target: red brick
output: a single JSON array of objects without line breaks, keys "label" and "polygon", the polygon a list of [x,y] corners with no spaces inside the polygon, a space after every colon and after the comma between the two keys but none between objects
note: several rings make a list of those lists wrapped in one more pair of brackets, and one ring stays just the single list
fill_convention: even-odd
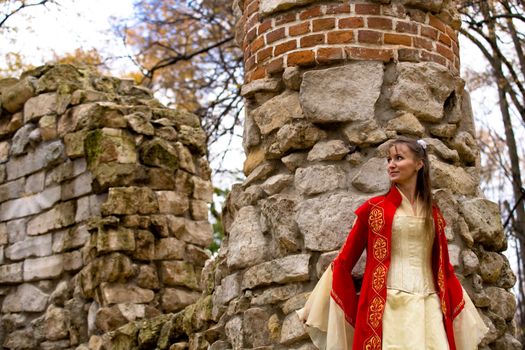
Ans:
[{"label": "red brick", "polygon": [[395,28],[396,32],[404,33],[417,34],[419,26],[415,23],[411,22],[404,22],[398,21],[396,24]]},{"label": "red brick", "polygon": [[289,54],[288,53],[287,61],[287,65],[290,66],[308,66],[315,65],[315,56],[314,51],[310,50],[302,50],[304,51],[293,52]]},{"label": "red brick", "polygon": [[259,22],[259,17],[258,13],[257,13],[253,15],[246,21],[245,28],[248,29],[255,28]]},{"label": "red brick", "polygon": [[442,32],[446,33],[446,26],[441,20],[436,17],[432,15],[429,15],[429,24],[433,27],[441,31]]},{"label": "red brick", "polygon": [[358,33],[358,41],[362,43],[379,44],[383,43],[382,42],[383,33],[382,32],[367,30],[359,30]]},{"label": "red brick", "polygon": [[250,47],[251,52],[255,53],[256,52],[261,48],[264,46],[264,38],[265,37],[261,36],[259,37],[253,41]]},{"label": "red brick", "polygon": [[312,28],[313,32],[328,30],[335,28],[335,18],[324,18],[320,19],[316,19],[312,21]]},{"label": "red brick", "polygon": [[247,32],[246,36],[246,40],[250,43],[254,40],[257,34],[256,33],[256,29],[254,28]]},{"label": "red brick", "polygon": [[297,48],[297,44],[296,40],[291,40],[284,43],[280,44],[276,46],[274,52],[274,56],[277,56],[281,54]]},{"label": "red brick", "polygon": [[309,32],[310,31],[309,26],[309,22],[305,22],[289,27],[288,31],[290,36],[295,36],[304,34]]},{"label": "red brick", "polygon": [[460,61],[457,57],[454,62],[454,67],[459,73],[460,69]]},{"label": "red brick", "polygon": [[433,40],[436,40],[438,37],[438,33],[440,32],[434,28],[427,26],[422,26],[421,29],[421,35],[429,38]]},{"label": "red brick", "polygon": [[342,48],[319,48],[317,51],[316,56],[316,60],[318,64],[330,63],[343,60],[344,56],[344,53]]},{"label": "red brick", "polygon": [[285,28],[278,28],[266,34],[266,43],[269,44],[276,41],[284,38],[285,36]]},{"label": "red brick", "polygon": [[454,42],[452,42],[452,49],[455,55],[459,57],[460,55],[458,43]]},{"label": "red brick", "polygon": [[296,20],[296,14],[295,12],[291,12],[282,15],[276,18],[275,23],[276,25],[280,25],[291,22]]},{"label": "red brick", "polygon": [[314,17],[318,17],[322,15],[321,7],[318,5],[313,7],[312,7],[305,10],[299,13],[299,19],[302,20],[309,19]]},{"label": "red brick", "polygon": [[449,48],[445,46],[440,43],[436,44],[437,52],[451,61],[454,61],[455,56],[452,50]]},{"label": "red brick", "polygon": [[432,51],[434,50],[432,41],[428,39],[420,37],[414,37],[413,39],[414,47],[419,48],[423,48],[427,50]]},{"label": "red brick", "polygon": [[421,59],[425,61],[432,61],[440,64],[444,66],[446,66],[446,63],[447,61],[444,57],[431,53],[425,51],[421,51]]},{"label": "red brick", "polygon": [[446,26],[446,33],[451,39],[457,43],[458,41],[457,32],[449,26]]},{"label": "red brick", "polygon": [[402,48],[398,50],[398,60],[400,61],[419,62],[420,60],[420,50],[416,49]]},{"label": "red brick", "polygon": [[245,12],[248,7],[253,3],[257,3],[260,1],[258,0],[248,0],[244,2],[243,12]]},{"label": "red brick", "polygon": [[260,35],[264,33],[270,29],[271,27],[272,29],[272,24],[270,19],[268,19],[260,23],[260,24],[257,29],[257,35]]},{"label": "red brick", "polygon": [[445,35],[447,34],[440,33],[439,36],[439,41],[449,47],[451,47],[452,41],[449,36]]},{"label": "red brick", "polygon": [[356,28],[360,28],[364,27],[364,19],[361,17],[350,17],[348,18],[343,18],[339,19],[338,23],[338,27],[341,29]]},{"label": "red brick", "polygon": [[253,72],[251,76],[251,80],[255,80],[265,78],[267,73],[265,68],[263,67],[258,67]]},{"label": "red brick", "polygon": [[324,44],[325,40],[325,34],[313,34],[301,38],[300,41],[300,47],[302,48],[306,47],[310,47],[322,44]]},{"label": "red brick", "polygon": [[252,1],[254,2],[250,2],[246,7],[244,11],[244,15],[247,17],[258,11],[259,5],[259,1]]},{"label": "red brick", "polygon": [[355,12],[358,14],[375,15],[379,15],[380,13],[380,5],[378,4],[355,4]]},{"label": "red brick", "polygon": [[350,13],[350,4],[348,3],[344,3],[346,4],[335,4],[327,5],[326,12],[326,14],[333,14],[346,13]]},{"label": "red brick", "polygon": [[258,64],[265,61],[267,59],[272,56],[273,48],[274,47],[267,47],[257,52],[257,60],[256,60]]},{"label": "red brick", "polygon": [[331,31],[327,33],[327,43],[330,44],[339,44],[350,43],[354,41],[354,35],[352,30],[342,30],[338,31]]},{"label": "red brick", "polygon": [[284,61],[282,57],[275,59],[266,64],[266,66],[265,67],[268,74],[273,74],[281,72],[284,70]]},{"label": "red brick", "polygon": [[394,54],[393,50],[387,49],[379,49],[360,47],[345,47],[346,54],[348,59],[365,60],[378,60],[386,62],[390,61],[393,58]]},{"label": "red brick", "polygon": [[384,44],[401,45],[408,46],[412,46],[412,36],[408,35],[401,34],[385,33],[384,34]]},{"label": "red brick", "polygon": [[245,60],[245,70],[248,71],[255,67],[255,56],[252,56]]},{"label": "red brick", "polygon": [[368,17],[367,20],[367,24],[368,28],[374,29],[391,30],[392,30],[393,27],[392,20],[388,18],[382,17]]}]

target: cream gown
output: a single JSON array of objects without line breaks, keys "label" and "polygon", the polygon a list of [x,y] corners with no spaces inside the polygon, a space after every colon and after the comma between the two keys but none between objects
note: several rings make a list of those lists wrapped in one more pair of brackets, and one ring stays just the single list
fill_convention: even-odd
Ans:
[{"label": "cream gown", "polygon": [[[433,280],[431,261],[433,234],[425,233],[425,219],[421,209],[414,211],[409,201],[402,193],[402,201],[394,216],[392,231],[391,263],[387,278],[387,298],[383,318],[383,350],[449,350],[448,342],[443,323],[440,302]],[[329,267],[316,285],[303,309],[298,310],[299,317],[304,321],[314,344],[321,350],[351,350],[354,328],[346,322],[343,311],[330,296],[332,280],[332,271]],[[457,350],[475,350],[488,330],[464,289],[465,307],[453,322],[456,345]]]}]

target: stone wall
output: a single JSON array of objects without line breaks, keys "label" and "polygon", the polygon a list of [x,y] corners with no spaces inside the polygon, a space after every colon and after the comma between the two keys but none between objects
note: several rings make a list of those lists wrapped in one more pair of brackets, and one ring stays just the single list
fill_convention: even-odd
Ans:
[{"label": "stone wall", "polygon": [[128,323],[178,311],[195,302],[201,294],[200,273],[210,255],[207,249],[213,237],[208,219],[208,207],[212,194],[209,168],[205,157],[207,141],[196,116],[163,107],[149,92],[130,81],[101,76],[87,69],[78,69],[68,65],[41,67],[25,73],[18,79],[0,79],[0,348],[11,349],[72,349],[86,347],[99,350],[103,343],[101,335]]},{"label": "stone wall", "polygon": [[[223,337],[211,344],[210,349],[314,349],[295,311],[302,306],[321,274],[335,256],[349,231],[355,216],[353,212],[366,198],[387,192],[389,186],[384,155],[388,141],[402,135],[421,138],[428,142],[435,199],[445,215],[451,262],[490,330],[479,349],[521,349],[514,336],[516,300],[510,289],[516,281],[506,258],[501,253],[507,247],[497,205],[485,199],[479,189],[479,154],[469,97],[458,74],[457,30],[459,23],[453,1],[398,0],[330,2],[285,0],[260,0],[233,3],[240,17],[237,33],[238,44],[245,50],[246,83],[243,87],[246,111],[243,142],[247,156],[244,168],[247,180],[233,187],[224,210],[224,223],[227,234],[209,281],[214,283],[212,315]],[[353,273],[359,278],[363,270],[362,261]]]}]

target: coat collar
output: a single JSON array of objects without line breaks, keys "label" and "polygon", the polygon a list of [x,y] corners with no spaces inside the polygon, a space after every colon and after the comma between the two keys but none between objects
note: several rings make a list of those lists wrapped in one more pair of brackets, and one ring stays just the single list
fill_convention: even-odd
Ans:
[{"label": "coat collar", "polygon": [[391,185],[391,186],[388,193],[385,196],[386,200],[391,203],[397,208],[401,203],[402,201],[402,197],[399,191],[395,185]]}]

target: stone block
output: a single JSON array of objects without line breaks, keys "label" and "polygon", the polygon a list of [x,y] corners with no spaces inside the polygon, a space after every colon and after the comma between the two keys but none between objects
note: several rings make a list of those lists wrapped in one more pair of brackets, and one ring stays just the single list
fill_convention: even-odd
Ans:
[{"label": "stone block", "polygon": [[185,242],[194,244],[203,247],[208,247],[211,245],[213,238],[213,233],[211,224],[207,221],[194,221],[178,217],[170,216],[169,221],[172,226],[170,229],[174,232],[175,237]]},{"label": "stone block", "polygon": [[184,216],[188,212],[189,208],[189,201],[187,197],[178,193],[174,191],[157,191],[156,193],[159,206],[159,212],[162,214],[168,214],[180,216]]},{"label": "stone block", "polygon": [[89,218],[101,215],[101,209],[102,203],[106,200],[107,196],[104,194],[99,195],[94,195],[86,196],[82,197],[77,200],[77,207],[75,217],[75,222],[79,223],[89,219]]},{"label": "stone block", "polygon": [[22,265],[24,265],[21,263],[16,263],[12,264],[4,265],[0,266],[0,283],[19,283],[23,281]]},{"label": "stone block", "polygon": [[156,290],[160,288],[160,284],[156,266],[152,265],[140,265],[137,277],[137,285],[142,288]]},{"label": "stone block", "polygon": [[82,255],[81,251],[77,250],[72,252],[66,253],[63,254],[63,260],[64,270],[67,271],[76,271],[80,270],[83,266],[83,262]]},{"label": "stone block", "polygon": [[136,247],[134,231],[130,229],[122,227],[116,228],[108,227],[99,229],[97,237],[97,253],[104,253],[116,251],[134,251]]},{"label": "stone block", "polygon": [[150,261],[154,259],[155,251],[155,237],[150,231],[146,230],[135,230],[135,245],[136,247],[132,254],[132,257],[137,260]]},{"label": "stone block", "polygon": [[153,140],[147,141],[142,144],[140,152],[140,158],[142,163],[146,165],[172,170],[176,170],[179,166],[178,151],[172,143],[160,138],[154,138]]},{"label": "stone block", "polygon": [[92,191],[92,177],[90,172],[85,172],[72,180],[63,184],[62,185],[62,189],[61,193],[62,201],[65,201],[70,199],[79,197],[87,194]]},{"label": "stone block", "polygon": [[101,164],[115,162],[125,164],[133,164],[138,162],[138,156],[134,142],[130,135],[125,130],[106,128],[90,131],[84,141],[84,150],[89,168],[92,170],[97,168]]},{"label": "stone block", "polygon": [[127,125],[127,121],[123,117],[122,107],[112,102],[96,102],[94,103],[89,103],[77,106],[73,108],[67,113],[63,114],[60,118],[58,124],[58,132],[61,136],[65,134],[83,129],[113,128],[117,129],[120,128],[124,129]]},{"label": "stone block", "polygon": [[[117,305],[110,307],[103,307],[99,309],[96,314],[95,325],[103,332],[108,332],[116,329],[124,325],[128,322],[126,318],[123,315]],[[90,349],[98,349],[102,350],[102,343],[100,348],[91,346],[92,341],[90,339]]]},{"label": "stone block", "polygon": [[312,150],[308,153],[307,160],[310,161],[325,161],[330,160],[334,161],[341,160],[349,153],[349,148],[344,141],[340,140],[329,140],[327,141],[320,141],[313,146]]},{"label": "stone block", "polygon": [[8,243],[8,239],[7,224],[2,222],[1,224],[0,222],[0,245],[5,245]]},{"label": "stone block", "polygon": [[427,151],[429,154],[433,154],[447,161],[456,162],[460,160],[460,158],[457,150],[453,150],[447,147],[443,142],[438,139],[430,138],[425,138],[423,139],[427,144]]},{"label": "stone block", "polygon": [[301,193],[307,195],[311,195],[334,190],[346,187],[346,174],[341,168],[335,165],[314,165],[306,168],[298,168],[295,173],[294,183],[297,190]]},{"label": "stone block", "polygon": [[4,202],[10,199],[19,198],[21,197],[25,190],[25,179],[21,178],[16,180],[5,183],[0,186],[0,202]]},{"label": "stone block", "polygon": [[271,177],[266,180],[261,186],[266,194],[271,195],[275,194],[286,188],[289,188],[292,183],[294,178],[292,175],[284,174],[279,174]]},{"label": "stone block", "polygon": [[388,138],[385,131],[379,126],[375,119],[369,121],[365,121],[357,122],[349,124],[343,128],[343,132],[346,137],[346,140],[352,145],[364,147],[370,145],[376,145],[385,142]]},{"label": "stone block", "polygon": [[25,147],[29,144],[30,140],[30,135],[37,127],[33,124],[26,124],[16,131],[15,135],[13,136],[10,151],[10,156],[17,156],[25,153]]},{"label": "stone block", "polygon": [[111,304],[130,303],[134,303],[139,304],[144,303],[148,303],[152,301],[154,297],[154,292],[151,290],[145,289],[132,285],[128,284],[112,283],[102,283],[100,286],[100,292],[102,299],[102,305],[106,306]]},{"label": "stone block", "polygon": [[135,112],[124,117],[127,120],[128,124],[132,130],[139,134],[153,136],[155,132],[153,125],[149,122],[149,118],[145,113],[139,112]]},{"label": "stone block", "polygon": [[399,116],[393,119],[389,120],[386,126],[386,130],[391,130],[396,132],[400,135],[403,134],[407,134],[417,136],[421,136],[424,134],[425,130],[424,126],[421,123],[412,113],[404,113]]},{"label": "stone block", "polygon": [[7,247],[5,254],[7,258],[14,261],[24,259],[28,257],[41,257],[51,255],[52,251],[52,234],[43,235],[34,237],[29,237],[24,240],[15,243]]},{"label": "stone block", "polygon": [[31,259],[26,259],[24,263],[23,274],[24,281],[31,281],[56,278],[61,275],[64,270],[63,259],[63,255],[55,255],[46,257]]},{"label": "stone block", "polygon": [[244,289],[251,289],[258,286],[267,285],[273,283],[285,283],[307,281],[309,280],[308,267],[310,258],[310,254],[299,254],[297,255],[293,255],[256,265],[248,269],[243,276],[242,287]]},{"label": "stone block", "polygon": [[43,192],[37,194],[19,198],[5,202],[0,205],[0,220],[6,221],[30,215],[38,214],[47,209],[51,208],[60,198],[61,189],[57,186],[45,189]]},{"label": "stone block", "polygon": [[267,253],[267,243],[264,234],[264,226],[262,225],[260,215],[255,207],[251,206],[247,206],[242,208],[238,211],[229,233],[229,246],[227,252],[227,263],[230,268],[242,268],[255,265],[264,261]]},{"label": "stone block", "polygon": [[54,141],[46,143],[42,143],[37,146],[34,152],[31,152],[23,156],[12,158],[6,163],[7,169],[7,179],[12,180],[35,172],[43,169],[48,166],[56,164],[65,159],[64,144],[60,141]]},{"label": "stone block", "polygon": [[34,78],[28,77],[2,88],[2,92],[0,95],[0,101],[3,108],[10,113],[14,113],[20,111],[24,106],[27,100],[34,96]]},{"label": "stone block", "polygon": [[236,315],[226,322],[225,327],[225,333],[227,338],[233,349],[242,349],[244,344],[243,331],[243,319],[240,315]]},{"label": "stone block", "polygon": [[198,284],[198,277],[195,270],[193,265],[187,262],[181,261],[164,261],[160,263],[160,274],[162,283],[167,286],[171,287],[182,286],[187,287],[191,289],[199,289]]},{"label": "stone block", "polygon": [[44,333],[45,337],[49,340],[54,341],[62,339],[67,338],[69,334],[70,322],[70,315],[68,310],[54,306],[55,305],[51,305],[46,311],[44,319]]},{"label": "stone block", "polygon": [[259,307],[254,307],[245,311],[243,315],[243,338],[247,346],[254,348],[270,345],[272,341],[270,335],[268,324],[270,317],[269,311]]},{"label": "stone block", "polygon": [[440,161],[434,155],[429,155],[430,167],[430,176],[434,188],[447,188],[455,194],[470,195],[476,195],[478,188],[478,181],[463,168],[448,164]]},{"label": "stone block", "polygon": [[38,235],[53,230],[58,229],[72,225],[75,221],[75,207],[74,202],[71,201],[67,202],[63,202],[57,205],[52,209],[35,217],[28,222],[27,227],[27,235]]},{"label": "stone block", "polygon": [[83,173],[87,170],[87,164],[85,158],[82,158],[71,161],[68,159],[61,164],[54,168],[49,171],[46,176],[46,186],[49,186],[53,184],[57,184],[69,179],[71,179]]},{"label": "stone block", "polygon": [[10,149],[10,143],[6,141],[2,142],[0,142],[0,163],[4,163],[9,159]]},{"label": "stone block", "polygon": [[306,117],[309,121],[317,123],[330,122],[347,122],[365,120],[370,120],[374,118],[374,106],[380,95],[384,72],[383,63],[374,61],[357,61],[338,67],[304,72],[300,94],[300,100]]},{"label": "stone block", "polygon": [[293,312],[291,314],[287,315],[283,322],[281,333],[280,344],[289,344],[294,343],[300,340],[306,339],[308,338],[308,334],[304,325],[303,321],[299,319],[297,313]]},{"label": "stone block", "polygon": [[251,301],[251,305],[261,305],[276,304],[285,301],[294,296],[300,293],[304,290],[304,286],[302,284],[292,283],[282,286],[274,287],[266,289],[264,291],[255,294]]},{"label": "stone block", "polygon": [[181,143],[176,141],[175,146],[175,147],[178,153],[179,163],[179,168],[184,170],[190,173],[195,174],[196,170],[192,154],[191,154],[190,150]]},{"label": "stone block", "polygon": [[198,221],[203,220],[207,220],[208,218],[208,205],[205,201],[199,200],[191,200],[190,204],[191,218],[194,220]]},{"label": "stone block", "polygon": [[0,122],[0,136],[4,137],[12,134],[18,130],[23,124],[23,112],[19,112],[12,115],[11,118],[7,118]]},{"label": "stone block", "polygon": [[287,253],[300,251],[301,247],[301,241],[298,228],[295,219],[295,208],[297,203],[295,198],[280,194],[272,196],[262,202],[261,211],[264,216],[269,227],[268,231],[271,233],[273,240],[279,252]]},{"label": "stone block", "polygon": [[386,193],[390,187],[390,181],[386,169],[386,159],[374,157],[370,159],[361,167],[356,175],[352,179],[352,185],[359,190],[366,193],[380,193],[378,192]]},{"label": "stone block", "polygon": [[214,304],[224,305],[240,295],[242,291],[241,288],[242,275],[240,273],[236,273],[227,276],[222,279],[220,285],[217,286],[213,295]]},{"label": "stone block", "polygon": [[165,288],[161,294],[161,305],[164,312],[166,313],[179,311],[185,307],[197,301],[201,294],[200,292],[192,291],[188,291],[184,289],[172,288]]},{"label": "stone block", "polygon": [[26,195],[41,192],[44,190],[45,186],[45,171],[42,171],[35,173],[26,178],[25,189],[25,191]]},{"label": "stone block", "polygon": [[199,127],[193,127],[185,125],[181,125],[179,131],[179,138],[180,142],[181,142],[199,155],[205,154],[207,145],[206,144],[206,135],[203,130]]},{"label": "stone block", "polygon": [[184,257],[185,248],[186,244],[178,239],[170,237],[171,238],[163,238],[157,241],[155,245],[155,255],[154,260],[171,260],[175,259],[182,260]]},{"label": "stone block", "polygon": [[25,283],[20,285],[19,285],[14,293],[7,295],[2,304],[2,313],[34,312],[40,312],[45,311],[49,297],[50,296],[32,284]]},{"label": "stone block", "polygon": [[120,215],[125,214],[129,215],[134,214],[152,214],[158,212],[158,202],[156,197],[154,191],[147,187],[120,187],[109,189],[108,197],[106,201],[102,206],[101,210],[103,215],[114,215],[112,214]]},{"label": "stone block", "polygon": [[311,3],[315,0],[263,0],[260,4],[260,13],[264,16],[266,16],[280,11],[287,10],[291,8],[303,6]]},{"label": "stone block", "polygon": [[84,142],[89,132],[88,130],[82,130],[77,132],[71,133],[64,135],[64,139],[66,154],[69,158],[75,158],[84,157],[85,155]]},{"label": "stone block", "polygon": [[485,290],[490,299],[490,303],[489,310],[493,312],[500,317],[507,321],[511,321],[515,315],[517,305],[516,298],[512,293],[505,290],[501,288],[495,287],[487,287]]},{"label": "stone block", "polygon": [[318,141],[326,137],[326,133],[322,130],[316,127],[311,123],[304,120],[299,120],[299,121],[284,125],[277,133],[278,145],[279,151],[283,154],[291,150],[307,149],[313,146]]},{"label": "stone block", "polygon": [[412,63],[408,62],[401,62],[397,64],[397,79],[393,86],[390,101],[394,108],[412,113],[421,120],[432,122],[440,122],[443,118],[445,101],[461,84],[458,78],[454,77],[447,68],[433,62]]},{"label": "stone block", "polygon": [[[342,192],[325,195],[303,201],[297,205],[296,221],[301,232],[304,236],[304,243],[306,248],[317,251],[332,251],[340,248],[348,234],[355,217],[354,211],[362,202],[366,198],[347,192]],[[345,211],[340,209],[345,207]]]},{"label": "stone block", "polygon": [[8,236],[8,239],[9,243],[14,243],[25,239],[27,235],[26,234],[26,227],[27,219],[20,219],[18,220],[13,220],[6,223],[6,228]]},{"label": "stone block", "polygon": [[48,114],[56,113],[57,109],[57,93],[46,93],[30,98],[24,105],[24,123],[27,123],[33,120]]},{"label": "stone block", "polygon": [[58,135],[57,132],[57,117],[54,115],[45,115],[39,119],[38,125],[42,140],[45,141],[56,139]]},{"label": "stone block", "polygon": [[192,177],[193,187],[193,198],[195,199],[202,200],[208,203],[211,203],[213,198],[213,187],[210,181],[202,180],[201,178],[197,177],[193,176],[195,177]]},{"label": "stone block", "polygon": [[280,128],[288,122],[294,119],[299,119],[304,118],[299,99],[299,94],[294,91],[286,91],[284,93],[272,98],[264,103],[252,112],[252,116],[262,135],[266,135]]},{"label": "stone block", "polygon": [[241,95],[246,98],[253,97],[254,94],[262,92],[278,92],[282,88],[282,84],[280,79],[272,79],[268,78],[266,79],[259,79],[249,83],[243,85],[241,89]]}]

